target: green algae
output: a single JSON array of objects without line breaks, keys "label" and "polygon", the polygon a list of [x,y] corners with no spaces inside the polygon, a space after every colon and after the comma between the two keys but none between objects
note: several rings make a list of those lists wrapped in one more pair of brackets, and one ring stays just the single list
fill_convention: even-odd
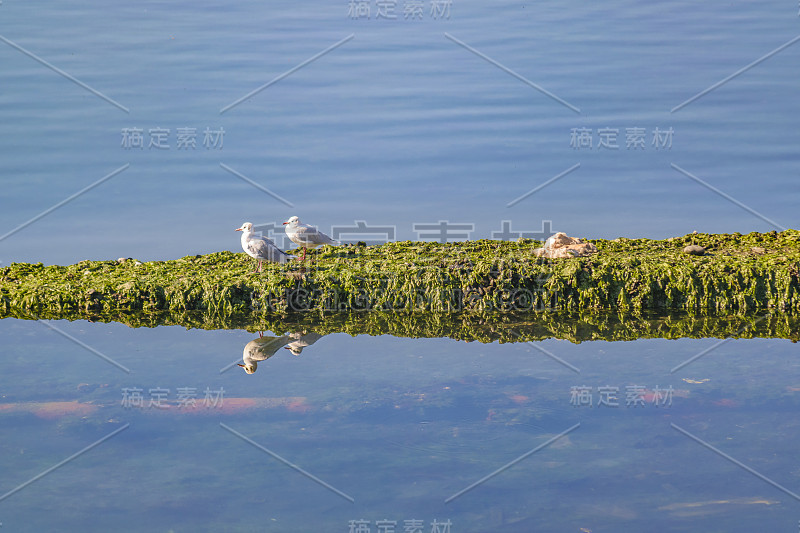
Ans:
[{"label": "green algae", "polygon": [[[550,260],[535,256],[536,241],[511,242],[482,240],[459,243],[395,242],[373,247],[357,246],[324,247],[314,254],[312,264],[266,265],[262,273],[252,274],[253,262],[244,253],[221,252],[169,261],[85,261],[69,266],[15,263],[0,270],[0,309],[18,308],[35,312],[50,310],[106,313],[114,311],[200,311],[217,315],[286,313],[296,311],[336,311],[391,310],[437,312],[496,312],[549,310],[710,310],[721,312],[772,310],[799,311],[800,231],[789,230],[781,232],[722,235],[694,234],[667,240],[632,239],[592,240],[600,252],[590,257]],[[687,244],[699,244],[707,248],[704,256],[693,256],[681,252]]]},{"label": "green algae", "polygon": [[[402,336],[441,336],[468,340],[512,342],[547,338],[625,340],[644,337],[757,336],[797,339],[797,324],[792,315],[800,309],[800,231],[791,230],[759,234],[693,234],[666,240],[633,239],[593,240],[600,252],[590,257],[550,260],[535,256],[536,241],[511,242],[482,240],[457,243],[395,242],[377,246],[324,247],[310,255],[314,261],[285,265],[267,264],[261,273],[252,273],[254,262],[243,253],[221,252],[166,261],[84,261],[68,266],[16,263],[0,270],[0,317],[85,319],[122,322],[136,327],[175,324],[196,328],[241,328],[283,332],[310,328],[320,333],[387,334]],[[704,246],[706,255],[696,256],[681,252],[688,243]]]}]

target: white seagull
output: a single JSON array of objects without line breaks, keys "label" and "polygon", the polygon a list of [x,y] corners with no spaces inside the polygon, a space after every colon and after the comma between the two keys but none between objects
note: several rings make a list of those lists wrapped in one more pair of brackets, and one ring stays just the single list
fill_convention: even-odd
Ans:
[{"label": "white seagull", "polygon": [[253,272],[260,272],[262,263],[265,260],[281,264],[288,263],[292,257],[281,250],[276,246],[272,240],[254,234],[252,230],[252,223],[246,222],[234,231],[242,231],[241,240],[241,244],[244,251],[250,256],[258,260],[257,269]]},{"label": "white seagull", "polygon": [[297,216],[293,216],[282,224],[286,226],[285,231],[290,240],[303,248],[303,255],[301,260],[305,259],[307,249],[312,249],[321,245],[335,245],[340,243],[327,235],[319,231],[316,227],[301,223]]}]

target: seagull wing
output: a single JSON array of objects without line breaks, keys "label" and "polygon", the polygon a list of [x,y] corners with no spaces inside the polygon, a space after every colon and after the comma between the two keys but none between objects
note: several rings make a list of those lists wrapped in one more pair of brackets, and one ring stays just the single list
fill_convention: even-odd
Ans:
[{"label": "seagull wing", "polygon": [[296,228],[295,236],[292,240],[297,243],[309,244],[316,246],[328,244],[338,244],[340,243],[327,235],[321,232],[315,227],[309,225],[301,224]]},{"label": "seagull wing", "polygon": [[253,255],[259,259],[265,260],[278,263],[285,263],[289,261],[290,257],[289,255],[282,251],[269,239],[263,237],[259,238],[253,238],[248,243],[248,249]]}]

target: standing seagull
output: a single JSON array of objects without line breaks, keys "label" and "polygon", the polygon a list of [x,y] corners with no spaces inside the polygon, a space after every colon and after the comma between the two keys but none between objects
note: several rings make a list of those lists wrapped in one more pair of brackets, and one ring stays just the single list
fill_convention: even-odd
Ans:
[{"label": "standing seagull", "polygon": [[307,249],[312,249],[318,246],[327,244],[332,245],[341,244],[327,235],[319,231],[316,227],[301,223],[297,216],[293,216],[282,224],[286,226],[285,231],[289,239],[303,248],[303,255],[301,260],[305,259]]},{"label": "standing seagull", "polygon": [[234,231],[242,231],[241,240],[241,244],[244,251],[250,256],[258,260],[257,269],[253,272],[260,272],[263,260],[284,264],[290,262],[291,256],[282,251],[269,239],[254,234],[252,230],[252,223],[246,222]]}]

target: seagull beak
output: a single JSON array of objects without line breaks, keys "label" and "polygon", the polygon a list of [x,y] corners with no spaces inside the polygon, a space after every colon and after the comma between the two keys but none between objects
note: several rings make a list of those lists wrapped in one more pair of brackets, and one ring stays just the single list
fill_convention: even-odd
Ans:
[{"label": "seagull beak", "polygon": [[243,231],[243,230],[242,228],[239,228],[235,229],[235,231]]},{"label": "seagull beak", "polygon": [[282,223],[282,225],[286,225],[290,223],[289,222],[286,222]]}]

